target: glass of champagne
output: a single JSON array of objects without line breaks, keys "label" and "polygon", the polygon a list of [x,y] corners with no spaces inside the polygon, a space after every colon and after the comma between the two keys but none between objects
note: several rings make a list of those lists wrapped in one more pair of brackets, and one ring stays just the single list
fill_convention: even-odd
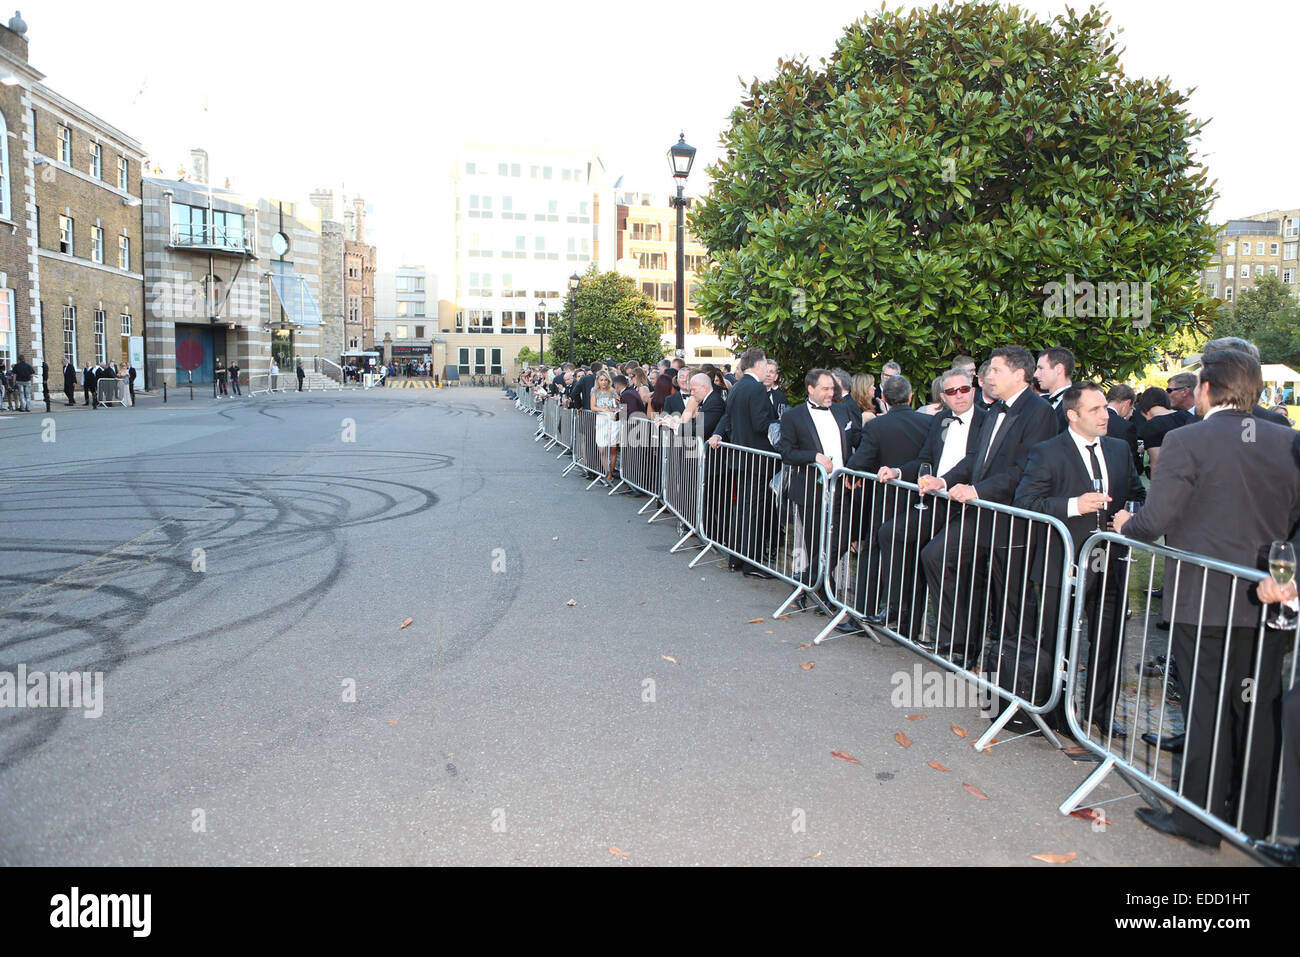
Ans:
[{"label": "glass of champagne", "polygon": [[[1105,531],[1105,514],[1106,510],[1104,502],[1098,508],[1096,512],[1096,531]],[[1097,494],[1105,494],[1104,483],[1102,479],[1093,478],[1092,483],[1093,492]]]},{"label": "glass of champagne", "polygon": [[[1135,500],[1130,500],[1125,503],[1124,510],[1129,514],[1130,518],[1141,508],[1142,503]],[[1123,557],[1117,560],[1125,562],[1132,563],[1137,560],[1132,557],[1131,550],[1127,547],[1123,547]]]},{"label": "glass of champagne", "polygon": [[[918,469],[918,485],[926,478],[932,476],[932,466],[923,462]],[[923,496],[920,500],[914,507],[915,510],[928,510],[928,506],[925,503]]]},{"label": "glass of champagne", "polygon": [[[1273,541],[1270,548],[1268,564],[1271,577],[1280,587],[1294,582],[1296,571],[1296,556],[1294,547],[1290,541]],[[1280,605],[1278,614],[1267,622],[1269,628],[1290,630],[1296,627],[1297,621],[1296,617],[1287,615],[1286,605]]]}]

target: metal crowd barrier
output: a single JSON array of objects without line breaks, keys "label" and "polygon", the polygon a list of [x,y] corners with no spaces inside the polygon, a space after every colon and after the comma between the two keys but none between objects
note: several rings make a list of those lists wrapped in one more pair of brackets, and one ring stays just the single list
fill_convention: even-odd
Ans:
[{"label": "metal crowd barrier", "polygon": [[[642,415],[634,415],[621,420],[621,433],[622,444],[618,452],[618,482],[608,493],[612,495],[625,485],[648,496],[649,500],[638,510],[638,516],[660,502],[662,474],[660,445],[661,441],[660,430],[653,420]],[[660,508],[650,519],[652,523],[664,509]]]},{"label": "metal crowd barrier", "polygon": [[703,461],[703,497],[699,530],[708,546],[689,563],[692,568],[715,548],[744,564],[751,565],[788,584],[794,589],[774,613],[781,616],[796,599],[808,596],[824,607],[818,592],[826,574],[823,559],[827,525],[827,510],[823,504],[828,473],[817,464],[784,466],[780,455],[723,442],[715,449],[707,446]]},{"label": "metal crowd barrier", "polygon": [[539,429],[535,439],[545,437],[549,442],[543,447],[548,450],[559,441],[560,415],[562,410],[558,400],[552,397],[547,397],[544,401]]},{"label": "metal crowd barrier", "polygon": [[[1156,809],[1162,800],[1172,806],[1181,828],[1195,830],[1200,824],[1250,853],[1255,842],[1300,838],[1280,816],[1284,801],[1300,801],[1300,780],[1283,780],[1279,743],[1283,733],[1296,734],[1300,627],[1280,631],[1267,623],[1277,606],[1258,607],[1253,598],[1256,583],[1268,575],[1249,568],[1108,533],[1097,533],[1085,541],[1074,607],[1069,655],[1066,717],[1073,735],[1102,762],[1059,808],[1062,814],[1072,813],[1113,769]],[[1154,590],[1162,584],[1164,613],[1153,608]],[[1163,559],[1163,580],[1157,583],[1157,559]],[[1137,593],[1131,618],[1128,614],[1133,584]],[[1291,726],[1282,728],[1286,712]]]},{"label": "metal crowd barrier", "polygon": [[690,429],[673,429],[663,426],[660,430],[662,442],[660,454],[662,499],[664,507],[677,518],[685,532],[669,551],[676,553],[692,536],[698,539],[701,548],[707,547],[708,541],[704,538],[701,528],[704,489],[703,472],[705,448],[703,440]]},{"label": "metal crowd barrier", "polygon": [[114,378],[99,378],[96,383],[96,398],[99,404],[106,406],[114,404],[124,406],[130,404],[126,394],[125,383],[121,380]]},{"label": "metal crowd barrier", "polygon": [[1017,712],[1023,710],[1053,746],[1061,746],[1043,716],[1057,707],[1061,694],[1069,606],[1068,598],[1073,566],[1073,544],[1066,525],[1051,516],[990,502],[952,503],[943,493],[920,496],[916,485],[895,480],[880,484],[872,474],[840,469],[830,476],[829,534],[824,536],[826,579],[826,594],[838,613],[813,641],[820,644],[849,614],[860,619],[876,616],[870,626],[972,683],[982,701],[1004,700],[1006,706],[974,746],[985,750]]},{"label": "metal crowd barrier", "polygon": [[[573,459],[561,474],[565,475],[576,467],[592,476],[592,481],[587,485],[588,490],[608,474],[602,470],[608,463],[602,463],[601,449],[597,441],[597,414],[589,410],[571,410],[573,415],[573,439],[571,447],[573,454]],[[608,454],[609,449],[607,445],[604,451]]]}]

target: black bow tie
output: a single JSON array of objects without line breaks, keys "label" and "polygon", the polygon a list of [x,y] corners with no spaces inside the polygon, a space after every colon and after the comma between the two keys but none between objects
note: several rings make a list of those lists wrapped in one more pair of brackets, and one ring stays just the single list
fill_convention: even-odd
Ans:
[{"label": "black bow tie", "polygon": [[996,399],[989,405],[989,412],[995,415],[1000,413],[1004,413],[1008,412],[1008,407],[1005,401],[1001,399]]},{"label": "black bow tie", "polygon": [[810,408],[816,410],[829,411],[831,407],[829,406],[822,406],[815,403],[809,400],[808,404]]}]

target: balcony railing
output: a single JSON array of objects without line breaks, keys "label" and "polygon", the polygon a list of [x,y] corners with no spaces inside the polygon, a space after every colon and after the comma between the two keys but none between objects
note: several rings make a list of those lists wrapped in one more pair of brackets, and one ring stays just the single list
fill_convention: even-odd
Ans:
[{"label": "balcony railing", "polygon": [[254,253],[253,236],[243,230],[230,230],[225,227],[197,224],[179,224],[171,226],[170,246],[212,250],[220,250],[238,253]]}]

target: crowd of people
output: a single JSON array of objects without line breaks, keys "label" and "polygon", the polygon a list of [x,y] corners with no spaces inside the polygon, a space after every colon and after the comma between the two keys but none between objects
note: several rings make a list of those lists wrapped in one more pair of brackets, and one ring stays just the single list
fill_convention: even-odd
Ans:
[{"label": "crowd of people", "polygon": [[[98,396],[98,382],[103,379],[118,380],[130,404],[134,404],[137,370],[129,364],[90,362],[80,372],[70,358],[66,358],[63,370],[63,390],[68,407],[76,405],[76,392],[80,381],[85,405],[96,410],[103,405]],[[4,407],[9,411],[30,412],[38,371],[20,354],[11,365],[0,359],[0,382],[3,386]],[[41,396],[48,412],[51,406],[51,395],[49,389],[49,365],[42,361],[39,374]]]},{"label": "crowd of people", "polygon": [[[736,375],[726,366],[604,361],[527,370],[519,382],[556,398],[563,407],[588,410],[607,420],[640,414],[702,437],[713,450],[741,448],[779,454],[787,478],[774,486],[772,469],[717,466],[706,481],[705,503],[728,529],[729,567],[752,577],[770,577],[777,530],[789,520],[806,555],[827,554],[827,574],[845,575],[849,552],[857,556],[851,582],[837,582],[862,624],[887,627],[965,669],[988,668],[989,645],[1010,638],[1052,650],[1060,611],[1077,580],[1061,570],[1083,565],[1082,544],[1099,529],[1263,571],[1271,542],[1300,540],[1300,441],[1283,409],[1266,409],[1258,351],[1247,341],[1228,338],[1207,344],[1199,371],[1176,374],[1161,389],[1076,380],[1076,360],[1068,348],[997,347],[982,364],[962,354],[917,394],[896,363],[884,363],[879,379],[838,369],[811,369],[802,378],[806,400],[790,406],[777,365],[756,348],[742,355]],[[1150,747],[1182,753],[1185,796],[1222,820],[1237,820],[1252,838],[1268,834],[1279,772],[1288,783],[1278,833],[1300,837],[1300,690],[1286,695],[1287,771],[1283,768],[1283,656],[1295,646],[1295,628],[1256,642],[1263,604],[1296,607],[1296,586],[1267,579],[1254,585],[1189,566],[1164,598],[1166,621],[1174,621],[1165,666],[1182,697],[1184,732],[1178,736],[1142,735]],[[1078,702],[1079,719],[1108,741],[1128,735],[1111,690],[1119,685],[1127,597],[1116,584],[1128,549],[1106,548],[1100,561],[1112,573],[1085,575],[1089,678]],[[967,516],[983,502],[1051,516],[1067,526],[1076,554],[1061,555],[1061,539]],[[1217,846],[1219,834],[1175,806],[1171,814],[1144,808],[1139,816],[1158,831]],[[600,425],[602,481],[611,481],[617,468],[617,432]],[[991,635],[972,619],[989,606],[1005,610]],[[834,520],[823,526],[824,488],[839,487]],[[1219,691],[1258,682],[1254,703]],[[787,506],[776,517],[766,488],[780,487]],[[807,480],[813,462],[841,483]],[[795,581],[814,583],[807,561]],[[1294,864],[1294,847],[1276,852]]]}]

